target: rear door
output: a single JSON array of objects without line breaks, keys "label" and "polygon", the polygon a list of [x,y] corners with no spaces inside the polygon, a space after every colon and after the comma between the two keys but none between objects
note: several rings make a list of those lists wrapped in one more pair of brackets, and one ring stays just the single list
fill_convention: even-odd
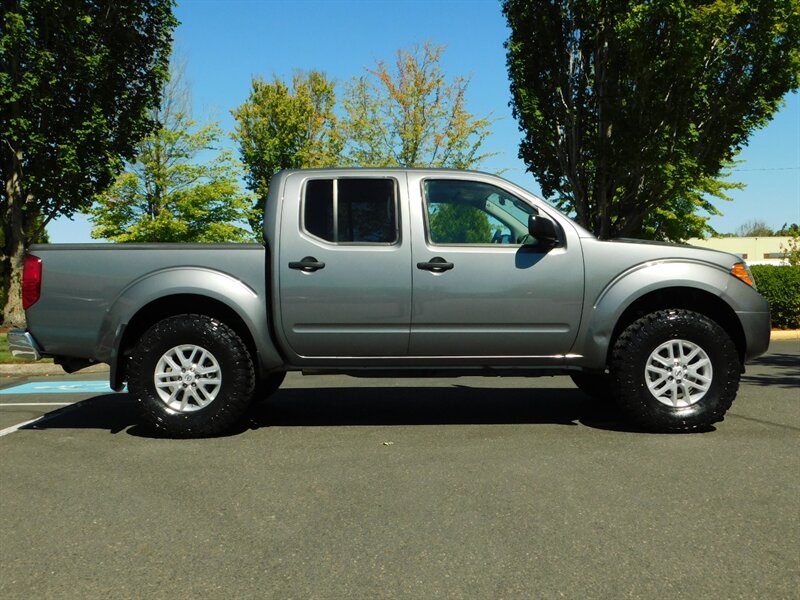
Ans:
[{"label": "rear door", "polygon": [[402,202],[406,185],[405,174],[345,176],[345,172],[299,173],[290,175],[284,194],[278,267],[281,326],[285,343],[300,358],[330,358],[406,356],[408,348],[411,314],[411,247],[407,227],[407,203]]},{"label": "rear door", "polygon": [[415,237],[412,257],[413,307],[410,352],[411,356],[542,357],[544,362],[569,352],[576,337],[581,315],[584,282],[582,252],[575,231],[562,228],[559,248],[546,248],[530,244],[526,237],[528,215],[537,211],[532,203],[499,187],[495,179],[480,181],[443,173],[426,177],[409,175],[409,195],[414,223],[421,221],[424,235]]}]

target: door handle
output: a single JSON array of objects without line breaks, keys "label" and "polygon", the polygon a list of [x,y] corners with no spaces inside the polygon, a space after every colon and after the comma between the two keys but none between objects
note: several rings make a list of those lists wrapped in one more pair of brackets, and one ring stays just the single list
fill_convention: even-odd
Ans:
[{"label": "door handle", "polygon": [[445,272],[454,268],[454,263],[446,261],[443,257],[434,257],[428,262],[417,262],[417,268],[421,270],[426,270],[437,273]]},{"label": "door handle", "polygon": [[313,272],[325,268],[325,263],[318,261],[315,257],[307,256],[300,260],[302,261],[292,262],[288,265],[290,269],[299,270],[306,272]]}]

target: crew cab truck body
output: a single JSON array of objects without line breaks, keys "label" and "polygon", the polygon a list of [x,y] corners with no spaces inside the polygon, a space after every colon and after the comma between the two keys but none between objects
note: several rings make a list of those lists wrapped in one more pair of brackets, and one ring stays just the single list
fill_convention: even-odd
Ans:
[{"label": "crew cab truck body", "polygon": [[734,255],[686,246],[632,241],[600,241],[545,202],[509,182],[489,174],[446,170],[376,169],[286,170],[273,176],[264,217],[265,245],[34,245],[29,249],[23,286],[28,330],[9,332],[11,351],[32,357],[51,356],[69,372],[93,363],[109,363],[112,388],[119,390],[127,382],[147,421],[175,436],[200,436],[218,434],[239,419],[253,398],[266,395],[278,388],[287,370],[395,377],[434,375],[571,375],[579,387],[593,396],[613,398],[630,418],[652,431],[704,430],[723,418],[735,396],[745,361],[766,351],[769,340],[769,309],[754,287],[745,263]]}]

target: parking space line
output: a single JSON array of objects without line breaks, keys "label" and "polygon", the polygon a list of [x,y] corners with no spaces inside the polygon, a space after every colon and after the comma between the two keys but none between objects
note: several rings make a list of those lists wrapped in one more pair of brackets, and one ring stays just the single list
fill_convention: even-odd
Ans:
[{"label": "parking space line", "polygon": [[0,438],[14,433],[27,426],[46,421],[65,412],[73,409],[86,402],[86,400],[65,405],[64,407],[62,403],[56,403],[62,405],[62,408],[57,409],[41,416],[0,430]]},{"label": "parking space line", "polygon": [[26,426],[35,423],[40,420],[44,418],[44,416],[20,423],[4,429],[0,430],[0,438],[13,433]]},{"label": "parking space line", "polygon": [[28,403],[0,403],[0,408],[5,407],[35,406],[63,406],[72,404],[72,402],[42,402],[38,403],[34,402]]}]

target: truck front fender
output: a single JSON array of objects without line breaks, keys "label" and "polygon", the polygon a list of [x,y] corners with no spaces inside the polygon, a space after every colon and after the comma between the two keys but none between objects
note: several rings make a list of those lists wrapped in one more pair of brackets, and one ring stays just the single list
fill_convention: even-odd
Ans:
[{"label": "truck front fender", "polygon": [[[683,259],[669,259],[640,264],[621,273],[598,291],[592,292],[591,282],[587,281],[587,296],[582,323],[574,351],[583,357],[581,362],[587,369],[605,369],[610,346],[614,340],[615,330],[628,309],[646,299],[652,298],[653,310],[677,307],[692,308],[692,302],[697,303],[699,298],[708,298],[709,303],[716,305],[732,314],[741,310],[745,311],[756,307],[755,298],[761,298],[753,291],[754,307],[737,306],[737,300],[742,294],[732,296],[727,293],[730,285],[744,285],[719,266],[708,263]],[[658,302],[668,304],[664,306],[657,306]]]}]

